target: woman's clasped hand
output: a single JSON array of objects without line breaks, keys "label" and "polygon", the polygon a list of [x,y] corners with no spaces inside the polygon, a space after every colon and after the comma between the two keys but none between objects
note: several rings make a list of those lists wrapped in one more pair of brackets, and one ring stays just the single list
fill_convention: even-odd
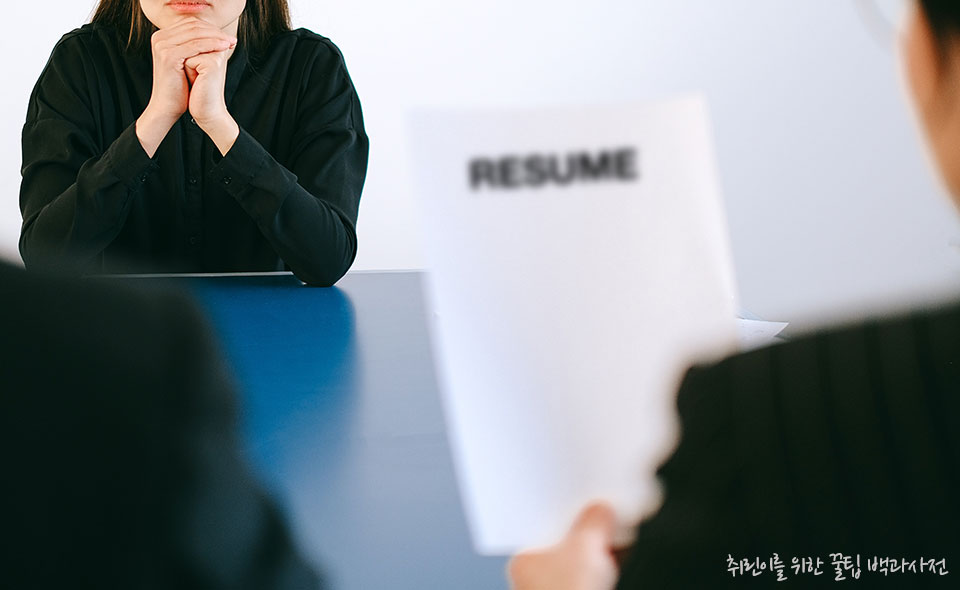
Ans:
[{"label": "woman's clasped hand", "polygon": [[148,155],[152,157],[160,143],[179,118],[188,111],[193,119],[210,137],[222,154],[226,154],[239,132],[239,127],[228,111],[224,98],[227,64],[237,43],[236,37],[199,18],[187,17],[176,24],[156,31],[151,38],[151,46],[154,75],[150,101],[137,123],[137,135]]}]

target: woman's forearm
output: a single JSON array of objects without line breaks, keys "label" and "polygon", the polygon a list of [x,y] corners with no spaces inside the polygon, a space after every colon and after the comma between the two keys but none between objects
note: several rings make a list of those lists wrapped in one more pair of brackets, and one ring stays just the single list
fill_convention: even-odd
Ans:
[{"label": "woman's forearm", "polygon": [[137,138],[148,157],[153,158],[159,146],[170,130],[177,121],[177,117],[172,117],[168,114],[160,112],[148,104],[148,106],[137,120],[135,125]]},{"label": "woman's forearm", "polygon": [[[132,125],[126,130],[100,155],[80,153],[78,146],[83,145],[79,135],[64,121],[45,120],[29,124],[24,134],[24,163],[20,199],[24,221],[20,239],[20,251],[26,266],[46,268],[72,274],[80,274],[97,270],[93,265],[96,258],[118,235],[124,224],[132,202],[157,166],[142,149]],[[58,147],[61,143],[75,147],[66,151]]]},{"label": "woman's forearm", "polygon": [[282,165],[251,136],[242,130],[231,150],[210,173],[210,181],[220,183],[256,223],[260,230],[286,265],[302,280],[311,285],[330,286],[340,279],[353,262],[357,249],[357,239],[354,225],[366,168],[367,139],[364,133],[348,129],[325,132],[321,138],[307,145],[291,168]]}]

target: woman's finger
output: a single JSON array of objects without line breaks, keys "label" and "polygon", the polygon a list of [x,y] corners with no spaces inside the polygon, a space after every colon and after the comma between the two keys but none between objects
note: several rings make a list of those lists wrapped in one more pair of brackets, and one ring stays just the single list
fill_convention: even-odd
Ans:
[{"label": "woman's finger", "polygon": [[613,509],[606,503],[597,502],[590,505],[581,512],[572,526],[568,538],[599,544],[608,548],[612,546],[616,528],[616,515]]},{"label": "woman's finger", "polygon": [[179,63],[185,60],[202,54],[223,51],[231,48],[235,43],[228,40],[216,39],[197,39],[169,49],[168,58],[173,60]]},{"label": "woman's finger", "polygon": [[198,39],[203,38],[225,39],[234,41],[237,39],[229,34],[225,33],[216,27],[203,21],[196,20],[184,23],[168,28],[157,31],[153,36],[154,45],[160,44],[172,46],[179,45]]},{"label": "woman's finger", "polygon": [[184,70],[186,74],[189,84],[192,86],[196,80],[198,78],[199,74],[195,66],[191,65],[188,60],[185,64]]},{"label": "woman's finger", "polygon": [[596,503],[589,506],[581,512],[564,539],[556,545],[541,550],[524,552],[513,557],[508,565],[508,574],[513,590],[611,590],[615,585],[618,573],[617,565],[612,556],[611,549],[616,520],[615,513],[607,504]]},{"label": "woman's finger", "polygon": [[186,17],[171,25],[162,29],[158,29],[155,33],[162,37],[176,35],[185,31],[205,29],[216,30],[221,30],[208,22],[195,17]]},{"label": "woman's finger", "polygon": [[161,48],[167,48],[179,46],[200,39],[209,39],[222,40],[230,42],[237,42],[236,37],[219,31],[201,30],[184,35],[173,37],[154,40],[153,45],[154,49]]}]

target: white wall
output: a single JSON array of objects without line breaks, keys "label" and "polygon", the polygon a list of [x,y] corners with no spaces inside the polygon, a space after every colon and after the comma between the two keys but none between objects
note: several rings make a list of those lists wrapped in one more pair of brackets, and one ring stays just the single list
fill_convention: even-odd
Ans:
[{"label": "white wall", "polygon": [[[846,311],[860,313],[879,302],[933,292],[960,291],[960,234],[956,218],[929,172],[900,90],[893,49],[868,34],[854,0],[511,0],[452,2],[448,0],[352,0],[339,2],[292,0],[295,23],[331,37],[343,50],[363,103],[371,145],[370,172],[361,207],[359,269],[414,268],[422,265],[404,139],[404,113],[413,105],[492,105],[605,102],[703,91],[711,103],[743,306],[761,316],[807,324],[810,318]],[[19,133],[29,92],[56,39],[86,18],[93,2],[46,0],[7,6],[9,33],[0,48],[8,59],[0,133],[0,255],[15,259],[18,230]]]}]

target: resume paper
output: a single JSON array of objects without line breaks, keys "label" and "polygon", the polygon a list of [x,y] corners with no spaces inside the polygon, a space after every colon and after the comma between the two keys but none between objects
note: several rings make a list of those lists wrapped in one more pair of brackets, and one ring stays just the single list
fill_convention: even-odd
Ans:
[{"label": "resume paper", "polygon": [[661,495],[653,472],[676,444],[675,391],[685,368],[703,357],[737,350],[734,277],[705,102],[694,97],[674,101],[598,107],[476,111],[420,110],[410,119],[415,177],[421,205],[427,262],[427,293],[437,370],[464,507],[477,550],[484,554],[503,554],[560,540],[579,510],[592,499],[605,499],[616,508],[624,541],[640,518],[657,508]]}]

